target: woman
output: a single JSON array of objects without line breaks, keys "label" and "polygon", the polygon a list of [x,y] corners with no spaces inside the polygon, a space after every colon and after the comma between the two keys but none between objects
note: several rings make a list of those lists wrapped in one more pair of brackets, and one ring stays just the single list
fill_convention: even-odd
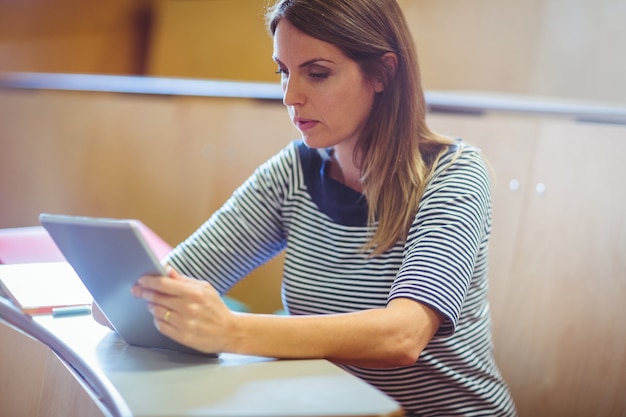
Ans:
[{"label": "woman", "polygon": [[[230,352],[282,358],[327,358],[399,400],[408,415],[515,415],[514,404],[493,360],[487,294],[487,246],[490,229],[491,207],[488,172],[478,150],[433,133],[426,127],[424,98],[419,81],[416,54],[402,12],[394,0],[281,0],[268,11],[268,27],[273,37],[274,53],[289,114],[302,136],[256,170],[220,210],[168,256],[169,277],[141,277],[132,293],[147,300],[160,332],[182,343],[206,352]],[[232,313],[219,298],[243,276],[286,248],[282,296],[287,316]]]}]

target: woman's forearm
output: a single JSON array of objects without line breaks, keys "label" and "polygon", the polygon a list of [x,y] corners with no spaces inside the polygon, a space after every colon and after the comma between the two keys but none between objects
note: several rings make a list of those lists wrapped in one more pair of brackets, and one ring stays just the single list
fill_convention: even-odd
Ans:
[{"label": "woman's forearm", "polygon": [[324,358],[340,363],[371,367],[390,367],[403,366],[414,363],[439,326],[440,320],[437,314],[427,307],[408,299],[399,299],[391,302],[387,308],[375,309],[343,314],[311,316],[281,316],[246,314],[239,314],[234,317],[232,326],[233,332],[227,349],[236,353],[285,358]]},{"label": "woman's forearm", "polygon": [[404,298],[394,299],[384,308],[330,315],[286,316],[236,313],[229,310],[213,287],[204,282],[184,277],[170,269],[167,277],[142,277],[132,291],[134,295],[145,299],[155,319],[155,325],[165,335],[181,343],[199,350],[209,352],[225,352],[281,358],[323,358],[342,363],[370,367],[396,367],[414,363],[440,326],[441,318],[435,311],[415,301]]}]

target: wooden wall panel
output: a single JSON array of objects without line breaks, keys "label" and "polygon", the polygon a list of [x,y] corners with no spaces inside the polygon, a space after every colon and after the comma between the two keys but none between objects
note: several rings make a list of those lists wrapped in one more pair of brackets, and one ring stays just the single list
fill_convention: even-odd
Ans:
[{"label": "wooden wall panel", "polygon": [[[95,3],[76,0],[31,0],[16,2],[0,2],[0,71],[66,72],[75,73],[142,74],[182,77],[276,81],[275,67],[271,59],[272,44],[263,24],[264,0],[115,0]],[[622,0],[531,0],[523,2],[504,2],[496,0],[477,0],[470,2],[443,2],[436,0],[400,0],[418,47],[425,87],[430,90],[490,91],[626,104],[626,83],[622,82],[622,74],[626,73],[626,55],[620,52],[626,36],[626,3]]]},{"label": "wooden wall panel", "polygon": [[0,401],[3,415],[11,416],[34,417],[38,416],[40,405],[40,395],[43,385],[47,355],[47,347],[1,321],[0,322]]},{"label": "wooden wall panel", "polygon": [[275,63],[272,59],[272,41],[264,26],[264,15],[266,0],[210,0],[206,1],[188,0],[159,1],[155,10],[155,18],[150,45],[147,73],[156,76],[181,76],[193,78],[230,79],[278,82]]},{"label": "wooden wall panel", "polygon": [[524,208],[525,202],[532,191],[530,180],[540,122],[538,118],[530,117],[493,115],[480,116],[445,114],[431,114],[428,121],[433,129],[449,136],[461,138],[464,142],[479,147],[491,167],[492,190],[492,234],[490,240],[489,267],[492,307],[496,321],[501,317],[500,313],[507,301],[503,296],[508,284],[508,278],[512,273],[512,265],[519,247],[519,238],[524,226]]},{"label": "wooden wall panel", "polygon": [[110,413],[90,390],[89,386],[85,383],[51,350],[47,348],[47,357],[43,387],[41,394],[41,403],[39,411],[39,417],[55,416],[72,417],[110,417]]},{"label": "wooden wall panel", "polygon": [[504,2],[496,0],[476,0],[469,2],[443,2],[435,0],[408,0],[403,7],[416,44],[425,88],[435,90],[503,91],[511,93],[524,93],[530,90],[530,72],[534,66],[536,45],[540,41],[538,28],[541,22],[541,2],[550,0],[531,0],[520,2]]},{"label": "wooden wall panel", "polygon": [[[592,2],[585,0],[541,0],[541,22],[539,28],[538,42],[534,45],[535,59],[529,69],[530,87],[527,93],[542,96],[553,96],[574,99],[581,98],[591,100],[626,104],[626,83],[623,78],[626,71],[626,54],[622,53],[626,40],[626,2],[622,0],[596,0]],[[524,62],[516,63],[523,68]]]},{"label": "wooden wall panel", "polygon": [[75,417],[104,417],[110,415],[91,392],[57,356],[45,345],[0,320],[0,401],[3,416],[38,417],[54,416]]},{"label": "wooden wall panel", "polygon": [[[619,53],[621,40],[626,40],[626,3],[621,0],[575,1],[553,0],[532,0],[521,2],[504,2],[496,0],[477,0],[470,2],[444,2],[437,0],[404,0],[399,2],[405,13],[417,45],[425,88],[432,90],[489,91],[626,104],[626,84],[620,80],[626,71],[626,55]],[[212,78],[230,78],[269,81],[275,80],[271,53],[272,45],[263,25],[262,11],[265,0],[161,0],[155,14],[156,18],[151,40],[148,73],[152,75]]]},{"label": "wooden wall panel", "polygon": [[500,293],[500,314],[509,319],[510,329],[493,329],[509,336],[500,340],[500,352],[507,360],[505,369],[510,377],[512,389],[517,392],[522,415],[581,416],[623,416],[626,412],[626,328],[623,324],[626,308],[623,301],[626,296],[626,189],[621,185],[626,172],[623,162],[626,151],[626,127],[620,126],[576,123],[549,120],[541,123],[529,187],[531,192],[524,208],[524,221],[506,289]]},{"label": "wooden wall panel", "polygon": [[[592,124],[532,116],[431,114],[428,120],[437,131],[463,138],[481,147],[495,170],[493,233],[490,256],[490,280],[496,358],[512,390],[522,416],[547,415],[588,415],[623,416],[626,406],[622,393],[626,387],[623,370],[626,353],[626,335],[620,322],[626,313],[620,300],[626,296],[626,224],[623,217],[626,195],[620,182],[625,177],[623,160],[626,131],[623,126]],[[40,211],[49,211],[102,216],[139,218],[174,245],[202,223],[256,167],[297,135],[280,103],[250,100],[67,92],[2,90],[0,94],[0,227],[35,225]],[[230,294],[249,304],[255,312],[272,312],[280,307],[281,258],[245,278]],[[545,183],[545,193],[536,193],[538,183]],[[509,186],[516,179],[518,188]]]},{"label": "wooden wall panel", "polygon": [[[139,218],[172,245],[179,243],[205,221],[257,167],[298,135],[281,103],[243,99],[202,98],[66,92],[14,91],[0,91],[0,165],[0,227],[37,225],[40,212],[53,212],[91,216]],[[281,261],[277,260],[256,271],[230,294],[245,301],[256,311],[272,312],[280,308]],[[269,283],[256,277],[270,276]]]},{"label": "wooden wall panel", "polygon": [[511,388],[521,416],[622,416],[626,410],[626,374],[622,371],[626,365],[626,332],[620,322],[626,313],[622,300],[626,295],[626,222],[623,214],[626,206],[626,191],[620,185],[626,173],[622,160],[626,152],[626,127],[585,123],[547,118],[504,116],[435,115],[430,116],[431,125],[440,131],[463,138],[481,147],[494,168],[493,231],[490,246],[490,295],[496,360]]},{"label": "wooden wall panel", "polygon": [[520,2],[504,2],[496,0],[477,0],[469,2],[444,2],[436,0],[406,0],[403,6],[417,45],[426,88],[433,90],[489,91],[626,104],[626,84],[622,80],[626,67],[626,55],[618,52],[626,40],[626,3],[622,0],[532,0]]},{"label": "wooden wall panel", "polygon": [[52,2],[44,0],[28,0],[24,1],[0,1],[0,71],[53,72],[123,74],[143,74],[151,19],[151,0],[113,0],[102,2],[86,2],[79,0],[56,0]]}]

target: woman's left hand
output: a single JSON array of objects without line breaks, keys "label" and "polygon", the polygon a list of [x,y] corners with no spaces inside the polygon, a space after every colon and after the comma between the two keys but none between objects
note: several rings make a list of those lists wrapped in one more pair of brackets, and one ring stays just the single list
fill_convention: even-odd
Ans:
[{"label": "woman's left hand", "polygon": [[136,297],[145,299],[148,303],[148,307],[154,318],[155,325],[161,333],[183,344],[203,352],[216,353],[228,350],[229,338],[232,334],[231,329],[234,319],[234,314],[225,304],[218,293],[209,283],[182,276],[172,268],[168,268],[168,276],[142,276],[131,290],[132,294]]}]

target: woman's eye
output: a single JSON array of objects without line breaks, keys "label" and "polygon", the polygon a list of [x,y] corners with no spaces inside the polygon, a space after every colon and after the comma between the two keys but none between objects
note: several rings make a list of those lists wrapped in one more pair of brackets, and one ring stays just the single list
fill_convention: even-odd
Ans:
[{"label": "woman's eye", "polygon": [[311,72],[313,73],[309,73],[309,76],[315,79],[325,79],[329,77],[329,73],[325,72],[323,73]]}]

